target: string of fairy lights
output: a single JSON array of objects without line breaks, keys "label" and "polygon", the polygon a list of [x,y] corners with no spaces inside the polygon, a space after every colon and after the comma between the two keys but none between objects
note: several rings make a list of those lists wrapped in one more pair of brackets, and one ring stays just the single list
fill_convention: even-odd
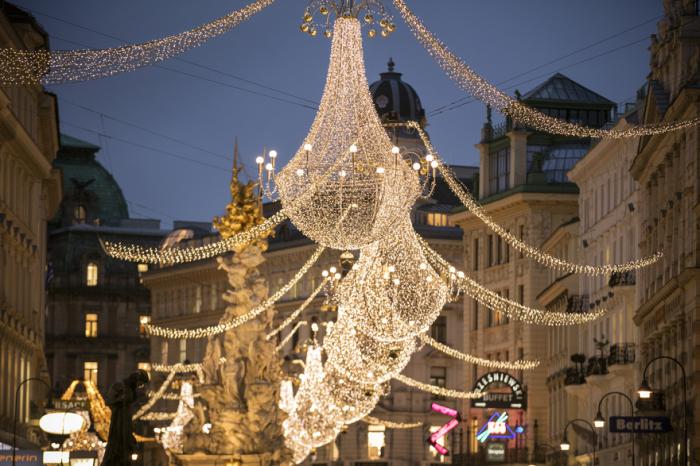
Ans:
[{"label": "string of fairy lights", "polygon": [[607,138],[628,138],[665,133],[691,127],[700,124],[700,117],[695,117],[685,120],[664,123],[640,125],[619,129],[602,129],[588,127],[549,116],[509,96],[487,81],[456,55],[424,25],[422,21],[409,9],[404,0],[391,0],[416,38],[447,75],[451,79],[466,92],[516,121],[527,127],[553,134],[580,137]]},{"label": "string of fairy lights", "polygon": [[278,334],[290,325],[303,313],[330,281],[336,278],[328,276],[323,279],[320,285],[313,290],[301,305],[284,320],[281,324],[266,335],[266,340],[269,340]]},{"label": "string of fairy lights", "polygon": [[308,271],[317,261],[324,251],[325,247],[319,246],[308,260],[297,272],[294,277],[269,298],[259,305],[255,307],[245,314],[230,320],[220,322],[216,325],[191,329],[180,329],[163,327],[152,324],[144,324],[146,330],[150,335],[172,339],[198,339],[220,334],[237,327],[253,319],[264,312],[271,307],[289,291]]},{"label": "string of fairy lights", "polygon": [[224,34],[272,4],[275,0],[257,0],[242,8],[233,11],[218,19],[181,33],[142,43],[112,48],[56,51],[43,50],[25,50],[9,48],[0,49],[0,83],[7,85],[53,84],[65,82],[91,80],[131,71],[166,60],[202,44],[215,37]]},{"label": "string of fairy lights", "polygon": [[374,425],[378,425],[383,426],[388,429],[412,429],[424,426],[423,425],[423,422],[399,422],[384,420],[371,416],[367,416],[361,420],[367,424]]},{"label": "string of fairy lights", "polygon": [[421,334],[419,338],[422,342],[449,356],[463,361],[472,364],[491,369],[508,370],[528,370],[536,368],[540,365],[540,361],[536,360],[532,361],[523,360],[513,361],[502,361],[486,359],[461,352],[445,344],[441,343],[425,334]]},{"label": "string of fairy lights", "polygon": [[176,371],[171,371],[168,375],[163,382],[159,388],[153,396],[149,397],[148,401],[139,408],[132,416],[132,420],[137,420],[143,416],[154,406],[157,401],[159,401],[166,392],[173,380],[176,375]]},{"label": "string of fairy lights", "polygon": [[406,385],[438,396],[460,399],[475,399],[483,397],[483,393],[474,391],[465,392],[446,388],[424,383],[401,374],[394,376],[394,379]]}]

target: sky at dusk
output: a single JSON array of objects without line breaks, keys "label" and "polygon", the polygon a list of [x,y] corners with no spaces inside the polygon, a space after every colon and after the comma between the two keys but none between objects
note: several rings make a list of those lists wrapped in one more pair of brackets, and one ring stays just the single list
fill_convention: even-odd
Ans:
[{"label": "sky at dusk", "polygon": [[[253,174],[255,158],[264,148],[277,150],[282,160],[288,159],[300,145],[314,116],[313,104],[321,99],[331,41],[321,37],[312,38],[298,31],[306,0],[278,0],[275,4],[228,33],[171,60],[127,74],[89,82],[55,85],[48,88],[59,96],[60,131],[102,146],[98,158],[122,186],[132,217],[162,218],[165,228],[175,219],[207,221],[222,212],[229,199],[228,189],[234,138],[238,138],[241,157]],[[478,72],[511,94],[518,88],[523,94],[558,71],[616,102],[631,101],[648,74],[648,44],[663,11],[661,0],[480,0],[407,0],[408,4],[443,41]],[[121,45],[118,38],[131,44],[180,32],[223,15],[246,4],[240,0],[147,0],[143,1],[45,0],[14,0],[17,5],[32,11],[49,34],[52,49],[99,48]],[[365,39],[365,57],[369,83],[377,79],[391,56],[404,80],[414,86],[428,112],[428,130],[438,151],[449,163],[478,165],[477,143],[485,114],[483,103],[471,102],[434,115],[430,112],[467,96],[438,69],[396,14],[397,31],[388,39]]]}]

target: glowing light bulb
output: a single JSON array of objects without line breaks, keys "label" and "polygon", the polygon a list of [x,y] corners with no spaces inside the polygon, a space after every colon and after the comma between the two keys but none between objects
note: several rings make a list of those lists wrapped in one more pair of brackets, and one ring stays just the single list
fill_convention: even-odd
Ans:
[{"label": "glowing light bulb", "polygon": [[431,167],[433,168],[437,168],[439,164],[438,163],[437,161],[433,160],[431,163]]},{"label": "glowing light bulb", "polygon": [[349,152],[352,153],[356,153],[358,152],[358,148],[356,144],[352,144],[349,149]]},{"label": "glowing light bulb", "polygon": [[271,150],[269,153],[269,157],[272,159],[274,159],[276,158],[278,154],[276,150]]},{"label": "glowing light bulb", "polygon": [[312,144],[308,143],[304,144],[304,150],[308,152],[312,151],[313,147]]},{"label": "glowing light bulb", "polygon": [[296,170],[296,175],[300,177],[304,175],[304,170],[300,168]]},{"label": "glowing light bulb", "polygon": [[385,168],[383,167],[377,167],[376,169],[376,173],[379,174],[384,174],[385,172]]},{"label": "glowing light bulb", "polygon": [[318,332],[319,328],[318,324],[315,321],[311,326],[311,330],[314,332]]},{"label": "glowing light bulb", "polygon": [[329,273],[327,270],[323,270],[322,272],[322,276],[324,277],[328,277]]},{"label": "glowing light bulb", "polygon": [[414,162],[412,166],[413,169],[417,171],[420,170],[421,166],[420,163],[416,162]]},{"label": "glowing light bulb", "polygon": [[391,150],[392,154],[396,155],[400,153],[400,148],[396,146],[393,146]]},{"label": "glowing light bulb", "polygon": [[265,159],[261,156],[257,156],[255,160],[258,165],[259,165],[263,164],[264,160]]},{"label": "glowing light bulb", "polygon": [[342,275],[340,273],[336,272],[334,276],[336,280],[340,280],[342,277]]},{"label": "glowing light bulb", "polygon": [[268,162],[265,166],[266,170],[271,171],[272,171],[274,167],[273,167],[272,163],[270,163]]},{"label": "glowing light bulb", "polygon": [[425,160],[428,162],[432,162],[434,160],[434,156],[430,153],[426,155]]},{"label": "glowing light bulb", "polygon": [[344,170],[340,170],[339,172],[339,176],[341,177],[345,177],[347,176],[347,172]]},{"label": "glowing light bulb", "polygon": [[336,267],[332,266],[329,270],[331,274],[332,274],[336,273],[337,269]]}]

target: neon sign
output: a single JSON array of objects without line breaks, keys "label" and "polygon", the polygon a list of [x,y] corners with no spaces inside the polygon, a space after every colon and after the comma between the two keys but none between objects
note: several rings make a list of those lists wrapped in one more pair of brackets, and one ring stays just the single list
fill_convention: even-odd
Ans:
[{"label": "neon sign", "polygon": [[508,415],[506,412],[502,413],[495,412],[483,426],[477,431],[476,436],[477,440],[482,443],[486,442],[489,439],[512,439],[516,437],[516,435],[523,433],[524,429],[520,426],[517,426],[514,431],[507,423]]},{"label": "neon sign", "polygon": [[436,403],[432,403],[431,408],[433,411],[451,417],[451,419],[439,429],[430,435],[428,442],[440,455],[445,456],[449,454],[448,450],[438,442],[459,424],[461,420],[459,412],[456,410]]}]

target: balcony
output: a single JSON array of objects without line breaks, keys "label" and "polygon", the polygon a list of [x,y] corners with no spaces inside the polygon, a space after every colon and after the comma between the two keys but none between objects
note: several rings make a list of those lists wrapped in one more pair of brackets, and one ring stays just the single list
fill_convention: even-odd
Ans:
[{"label": "balcony", "polygon": [[578,367],[570,366],[565,369],[564,385],[581,385],[585,383],[585,377]]},{"label": "balcony", "polygon": [[623,272],[615,272],[611,274],[608,284],[609,288],[628,286],[634,286],[636,283],[636,274],[634,270]]},{"label": "balcony", "polygon": [[605,357],[593,356],[588,359],[586,366],[586,377],[593,376],[600,376],[608,374],[608,359]]},{"label": "balcony", "polygon": [[583,313],[588,312],[590,308],[589,303],[589,295],[571,295],[568,298],[566,313]]},{"label": "balcony", "polygon": [[619,344],[613,344],[610,348],[610,353],[608,357],[608,366],[618,365],[631,364],[635,362],[635,343],[621,343]]}]

